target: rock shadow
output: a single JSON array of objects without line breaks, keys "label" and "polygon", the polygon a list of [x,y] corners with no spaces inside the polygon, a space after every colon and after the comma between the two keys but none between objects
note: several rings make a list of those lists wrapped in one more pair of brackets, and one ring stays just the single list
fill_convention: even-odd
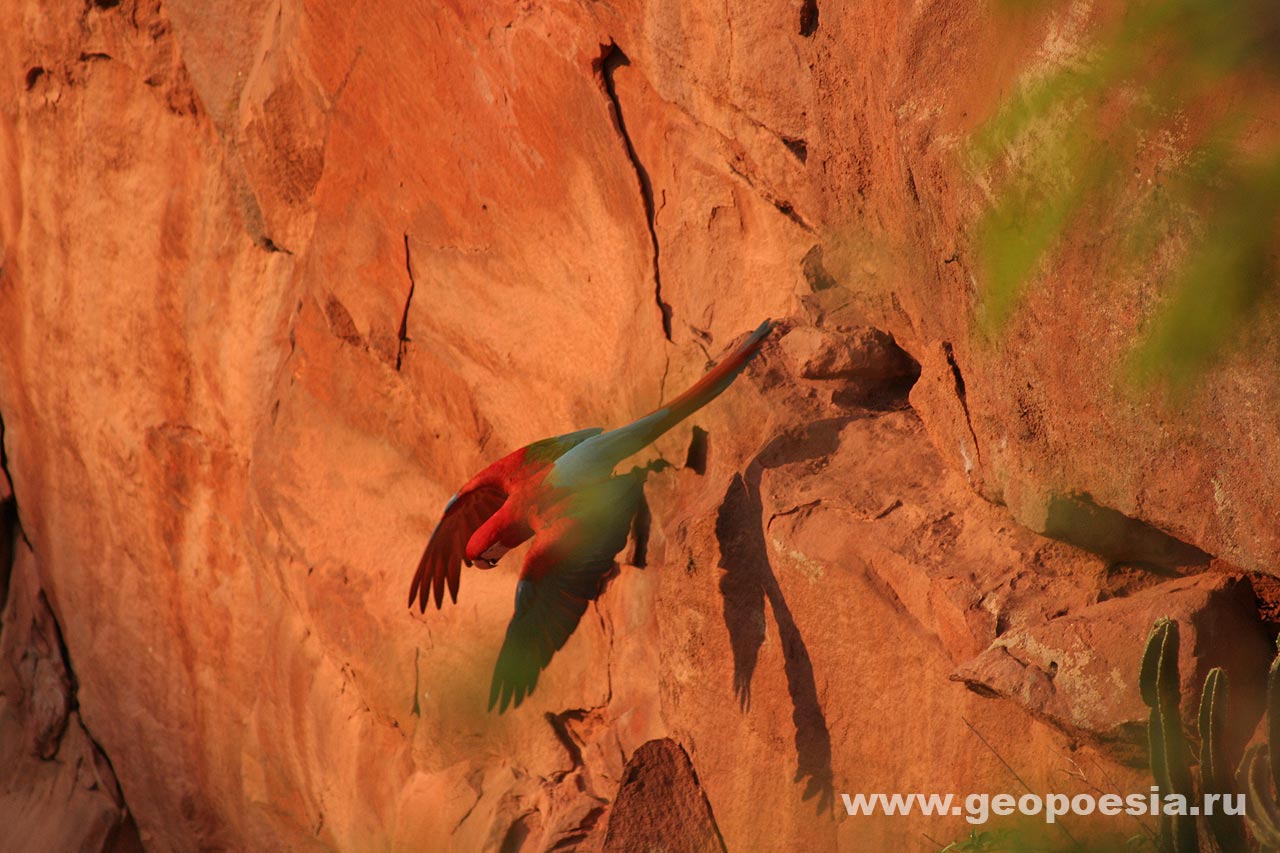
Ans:
[{"label": "rock shadow", "polygon": [[721,554],[720,592],[734,660],[734,690],[743,711],[750,707],[752,680],[766,632],[766,602],[777,626],[784,658],[784,671],[793,708],[797,762],[795,781],[807,780],[803,800],[817,798],[818,812],[829,811],[833,801],[832,749],[829,730],[817,693],[811,657],[769,561],[759,484],[763,469],[830,453],[836,446],[839,431],[848,418],[815,423],[801,436],[782,436],[770,443],[743,472],[734,476],[716,519],[716,532]]},{"label": "rock shadow", "polygon": [[1100,504],[1088,493],[1054,494],[1049,499],[1042,531],[1044,535],[1070,543],[1096,554],[1119,562],[1140,563],[1167,569],[1208,566],[1210,555],[1150,524]]}]

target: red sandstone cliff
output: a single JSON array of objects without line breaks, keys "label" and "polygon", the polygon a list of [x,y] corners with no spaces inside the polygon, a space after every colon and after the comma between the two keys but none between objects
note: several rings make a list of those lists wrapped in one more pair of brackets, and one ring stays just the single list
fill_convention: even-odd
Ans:
[{"label": "red sandstone cliff", "polygon": [[[1022,74],[1073,55],[1093,20],[1088,2],[1048,8],[1007,27],[979,4],[692,3],[374,3],[93,0],[0,6],[0,419],[3,423],[0,554],[5,593],[0,670],[0,819],[28,849],[462,849],[639,848],[660,815],[696,849],[886,849],[963,835],[962,819],[848,819],[840,791],[1020,791],[1010,767],[1034,790],[1144,789],[1136,658],[1154,616],[1180,615],[1197,641],[1187,684],[1232,651],[1234,666],[1265,666],[1268,640],[1250,589],[1232,570],[1273,571],[1280,556],[1277,362],[1248,351],[1218,366],[1190,405],[1125,392],[1114,367],[1154,307],[1144,288],[1097,286],[1095,260],[1120,238],[1097,232],[1068,241],[997,347],[975,337],[971,228],[987,196],[960,148]],[[650,532],[518,713],[486,715],[487,681],[511,604],[512,568],[466,576],[459,606],[421,616],[404,608],[408,580],[444,498],[482,463],[538,436],[629,420],[685,386],[766,315],[785,325],[728,394],[658,445],[676,468],[650,482]]]}]

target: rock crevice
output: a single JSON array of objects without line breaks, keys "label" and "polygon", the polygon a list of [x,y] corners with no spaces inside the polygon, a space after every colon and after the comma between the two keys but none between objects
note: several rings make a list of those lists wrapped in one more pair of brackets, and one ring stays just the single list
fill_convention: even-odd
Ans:
[{"label": "rock crevice", "polygon": [[672,331],[672,308],[662,297],[661,254],[656,222],[657,212],[652,181],[648,172],[638,155],[627,126],[627,122],[614,80],[614,76],[619,68],[630,66],[630,59],[614,42],[602,46],[602,52],[594,64],[598,71],[602,87],[609,101],[611,115],[615,129],[623,145],[639,186],[646,218],[646,224],[651,243],[654,286],[654,299],[661,315],[662,327],[665,338],[670,342]]}]

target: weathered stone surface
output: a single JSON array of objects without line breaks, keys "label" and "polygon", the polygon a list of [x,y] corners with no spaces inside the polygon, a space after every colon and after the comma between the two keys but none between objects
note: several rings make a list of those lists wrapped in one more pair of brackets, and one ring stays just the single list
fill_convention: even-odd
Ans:
[{"label": "weathered stone surface", "polygon": [[908,387],[918,374],[918,366],[896,344],[890,335],[871,327],[859,327],[829,331],[813,326],[802,326],[788,331],[781,341],[783,352],[796,365],[800,376],[809,379],[836,379],[853,380],[860,390],[868,391],[906,381]]},{"label": "weathered stone surface", "polygon": [[1274,649],[1258,616],[1255,594],[1247,581],[1212,573],[1163,583],[1122,598],[1103,601],[1042,625],[1012,630],[998,637],[987,650],[961,666],[952,677],[978,691],[1008,698],[1071,735],[1112,750],[1121,759],[1142,765],[1147,757],[1146,726],[1149,713],[1137,690],[1139,653],[1157,617],[1168,617],[1178,622],[1181,636],[1182,713],[1192,731],[1199,706],[1198,697],[1210,668],[1223,666],[1232,682],[1230,731],[1237,737],[1233,747],[1239,750],[1252,732],[1263,710],[1263,686]]},{"label": "weathered stone surface", "polygon": [[725,849],[706,798],[699,786],[696,773],[686,752],[674,741],[665,738],[646,742],[629,759],[611,812],[603,850],[618,852],[641,850],[670,853],[714,853]]},{"label": "weathered stone surface", "polygon": [[[1037,790],[1085,790],[1098,775],[1138,791],[1144,778],[1012,703],[984,700],[947,676],[1000,638],[1058,627],[1184,571],[1280,565],[1276,359],[1267,340],[1215,370],[1188,404],[1128,395],[1115,381],[1117,366],[1158,301],[1144,282],[1093,283],[1114,235],[1066,241],[1001,342],[975,336],[971,229],[988,196],[963,157],[964,140],[1021,78],[1071,58],[1105,9],[1043,7],[1007,27],[983,6],[951,0],[870,8],[776,0],[720,6],[629,3],[336,4],[321,0],[17,2],[0,10],[0,412],[8,482],[78,689],[67,711],[57,665],[27,633],[5,648],[42,664],[59,757],[87,730],[108,757],[148,849],[527,849],[601,846],[628,762],[644,743],[667,737],[689,755],[728,849],[894,849],[923,835],[950,840],[969,831],[961,819],[847,819],[839,792],[1017,790],[1007,766]],[[483,463],[527,441],[578,427],[625,423],[683,388],[767,315],[790,327],[717,403],[657,445],[678,468],[652,480],[650,531],[518,714],[486,715],[487,681],[512,603],[512,568],[466,574],[458,606],[420,616],[404,609],[408,579],[445,498]],[[35,847],[64,829],[92,842],[122,807],[94,800],[29,827]],[[920,367],[913,389],[890,381],[878,398],[840,392],[862,369],[889,378],[878,342],[893,339]],[[1078,717],[1082,696],[1129,708],[1128,684],[1086,682],[1043,720]],[[3,743],[32,743],[8,716]]]}]

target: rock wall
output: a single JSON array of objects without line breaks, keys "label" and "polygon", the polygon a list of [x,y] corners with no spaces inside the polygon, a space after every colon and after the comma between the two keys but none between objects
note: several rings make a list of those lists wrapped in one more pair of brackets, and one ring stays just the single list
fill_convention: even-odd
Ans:
[{"label": "rock wall", "polygon": [[[990,190],[964,155],[964,141],[1021,79],[1077,56],[1101,12],[1080,1],[1005,20],[980,4],[680,3],[364,3],[154,0],[17,2],[0,11],[0,294],[0,416],[13,531],[0,550],[10,578],[0,646],[15,673],[0,694],[0,749],[25,758],[0,808],[33,815],[21,797],[44,797],[24,836],[127,849],[635,849],[655,802],[688,817],[690,849],[876,849],[967,834],[962,818],[847,818],[840,792],[1144,789],[1136,663],[1151,617],[1167,611],[1195,622],[1198,640],[1187,683],[1213,663],[1264,666],[1267,633],[1242,570],[1271,571],[1280,552],[1280,431],[1273,336],[1219,367],[1189,402],[1126,392],[1115,367],[1160,301],[1146,279],[1096,282],[1098,262],[1119,239],[1105,231],[1067,240],[999,343],[977,335],[971,231]],[[488,679],[511,605],[513,567],[465,575],[458,606],[420,616],[404,607],[409,578],[446,496],[487,461],[533,439],[585,426],[622,424],[679,391],[767,315],[784,325],[730,392],[656,447],[676,468],[650,480],[649,529],[524,707],[502,716],[484,713]],[[1116,830],[1084,819],[1075,834]]]}]

